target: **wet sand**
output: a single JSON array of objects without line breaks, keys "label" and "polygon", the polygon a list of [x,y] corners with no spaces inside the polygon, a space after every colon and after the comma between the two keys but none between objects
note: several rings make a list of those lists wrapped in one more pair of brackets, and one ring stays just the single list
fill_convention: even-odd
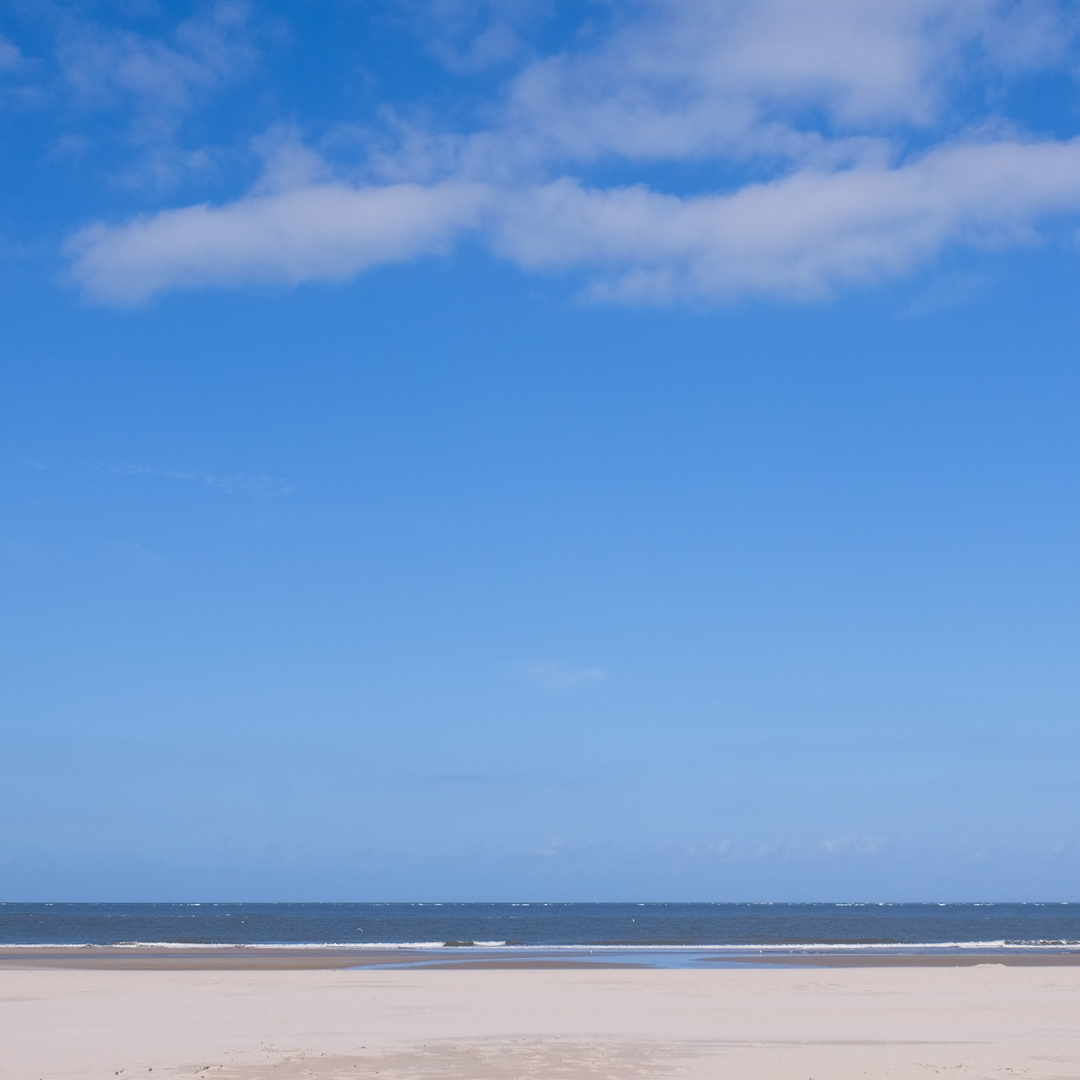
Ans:
[{"label": "wet sand", "polygon": [[26,958],[0,967],[1,1080],[96,1080],[140,1076],[178,1080],[339,1080],[343,1078],[495,1080],[674,1077],[744,1080],[903,1080],[930,1075],[972,1076],[987,1080],[1063,1080],[1080,1076],[1080,967],[1056,965],[901,966],[676,970],[398,969],[227,968],[106,970],[85,966],[49,967]]},{"label": "wet sand", "polygon": [[[459,969],[521,969],[634,968],[654,966],[643,952],[628,947],[624,952],[586,949],[552,951],[523,949],[486,950],[479,948],[368,948],[233,946],[186,948],[182,946],[56,946],[20,947],[0,946],[0,967],[27,967],[120,970],[332,970],[366,967],[451,967]],[[1080,950],[1016,951],[969,950],[937,953],[781,952],[707,955],[704,949],[687,958],[685,966],[762,967],[960,967],[991,963],[1007,966],[1080,966]],[[656,966],[671,966],[658,961]]]}]

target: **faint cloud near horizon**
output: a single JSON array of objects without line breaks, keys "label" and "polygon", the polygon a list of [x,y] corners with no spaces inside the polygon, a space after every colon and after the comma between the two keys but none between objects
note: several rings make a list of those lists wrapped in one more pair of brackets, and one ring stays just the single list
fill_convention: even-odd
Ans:
[{"label": "faint cloud near horizon", "polygon": [[560,837],[553,837],[545,843],[534,850],[533,854],[542,858],[553,858],[563,854],[566,848],[566,842]]},{"label": "faint cloud near horizon", "polygon": [[531,856],[547,859],[594,859],[600,856],[615,863],[632,863],[644,857],[658,857],[686,865],[708,863],[820,863],[824,861],[854,861],[884,857],[896,852],[895,844],[887,836],[852,834],[845,836],[815,841],[797,841],[784,839],[764,844],[740,844],[730,839],[683,846],[635,846],[568,841],[564,837],[556,835],[531,850]]},{"label": "faint cloud near horizon", "polygon": [[565,691],[608,680],[608,673],[601,668],[574,666],[560,663],[544,662],[531,662],[520,667],[516,672],[519,680],[535,688],[550,691]]},{"label": "faint cloud near horizon", "polygon": [[138,465],[99,465],[97,469],[119,476],[147,476],[196,483],[204,487],[222,491],[228,494],[244,494],[264,499],[270,499],[289,495],[297,490],[295,486],[285,481],[266,476],[238,473],[226,475],[179,469],[168,469]]}]

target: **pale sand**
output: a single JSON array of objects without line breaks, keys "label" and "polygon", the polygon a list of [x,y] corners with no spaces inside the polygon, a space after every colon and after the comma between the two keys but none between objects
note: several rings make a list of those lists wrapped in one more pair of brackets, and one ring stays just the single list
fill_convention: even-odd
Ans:
[{"label": "pale sand", "polygon": [[882,1080],[940,1075],[1001,1080],[1076,1080],[1080,1075],[1080,967],[970,967],[702,970],[114,970],[7,966],[0,970],[0,1077],[4,1080],[108,1080],[114,1076],[251,1080],[342,1078],[481,1080],[678,1077],[748,1080]]}]

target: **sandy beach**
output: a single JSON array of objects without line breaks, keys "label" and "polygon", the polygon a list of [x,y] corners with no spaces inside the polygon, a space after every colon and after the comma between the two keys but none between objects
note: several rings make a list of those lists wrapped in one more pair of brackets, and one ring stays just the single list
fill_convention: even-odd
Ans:
[{"label": "sandy beach", "polygon": [[239,1080],[366,1077],[465,1080],[673,1077],[773,1080],[843,1080],[869,1077],[902,1080],[930,1075],[1059,1080],[1080,1076],[1080,968],[1073,966],[899,966],[699,970],[609,969],[378,970],[292,967],[111,969],[81,966],[52,967],[8,959],[0,971],[1,1080],[106,1080],[109,1076]]}]

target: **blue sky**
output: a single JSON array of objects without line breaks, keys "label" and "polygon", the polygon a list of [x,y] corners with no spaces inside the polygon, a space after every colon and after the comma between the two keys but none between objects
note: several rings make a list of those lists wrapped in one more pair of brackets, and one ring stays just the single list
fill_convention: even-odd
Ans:
[{"label": "blue sky", "polygon": [[36,3],[0,1],[0,589],[0,895],[5,899],[402,899],[854,900],[1077,899],[1080,895],[1080,501],[1080,249],[1080,14],[1069,3],[972,0],[671,0],[618,4],[524,0]]}]

